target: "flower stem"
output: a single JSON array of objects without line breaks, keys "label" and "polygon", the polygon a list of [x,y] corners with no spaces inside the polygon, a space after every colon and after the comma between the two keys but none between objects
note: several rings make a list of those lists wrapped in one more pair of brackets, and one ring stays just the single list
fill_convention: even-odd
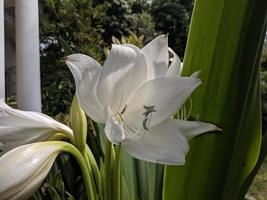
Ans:
[{"label": "flower stem", "polygon": [[113,167],[113,146],[108,140],[106,143],[105,160],[105,177],[104,175],[105,181],[105,185],[104,192],[105,200],[112,200],[111,190],[112,188],[112,183]]},{"label": "flower stem", "polygon": [[82,172],[83,178],[85,184],[86,192],[88,199],[90,199],[94,200],[95,198],[94,191],[92,185],[95,183],[93,183],[91,178],[92,174],[90,173],[89,173],[87,165],[82,155],[76,147],[68,143],[66,143],[62,150],[66,152],[71,154],[77,161],[80,167]]},{"label": "flower stem", "polygon": [[97,193],[95,182],[94,178],[94,174],[92,169],[90,161],[87,155],[87,152],[84,148],[84,152],[83,150],[82,155],[85,161],[90,175],[91,175],[90,178],[92,184],[91,184],[94,195],[95,198],[93,199],[98,199],[97,196],[98,196]]},{"label": "flower stem", "polygon": [[93,175],[94,175],[94,179],[96,184],[97,191],[99,195],[99,199],[102,200],[103,198],[101,183],[101,177],[98,166],[94,157],[89,147],[88,146],[87,144],[86,146],[86,156],[89,163],[91,167]]},{"label": "flower stem", "polygon": [[121,174],[120,161],[121,149],[121,145],[119,145],[115,147],[115,156],[114,173],[114,183],[113,194],[114,200],[120,200],[121,198]]}]

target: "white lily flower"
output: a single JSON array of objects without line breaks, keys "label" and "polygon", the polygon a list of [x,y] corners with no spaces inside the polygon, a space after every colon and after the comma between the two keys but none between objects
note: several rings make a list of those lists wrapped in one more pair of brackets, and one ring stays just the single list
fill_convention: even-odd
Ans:
[{"label": "white lily flower", "polygon": [[167,40],[167,36],[163,35],[156,38],[142,49],[132,45],[113,45],[110,53],[102,68],[99,63],[89,56],[79,54],[75,54],[68,56],[66,62],[73,74],[76,84],[76,93],[81,106],[90,117],[97,122],[105,123],[105,132],[109,140],[115,144],[122,144],[123,148],[134,157],[152,162],[164,164],[177,165],[184,164],[185,160],[185,156],[188,150],[188,144],[187,140],[195,136],[208,131],[216,130],[217,127],[208,123],[183,121],[169,119],[173,114],[182,107],[186,100],[201,82],[195,73],[192,77],[179,77],[181,62],[177,55],[171,50],[173,57],[171,64],[169,66],[169,58]]},{"label": "white lily flower", "polygon": [[[145,46],[141,49],[141,51],[145,57],[146,60],[148,73],[147,74],[147,80],[148,80],[161,77],[175,77],[180,75],[182,68],[182,64],[180,59],[178,55],[169,47],[168,46],[168,36],[166,35],[160,35]],[[136,49],[136,46],[129,44],[125,44],[125,46],[127,46],[133,49]],[[171,53],[172,57],[168,55]]]},{"label": "white lily flower", "polygon": [[57,133],[62,133],[69,138],[73,138],[73,133],[71,129],[67,126],[63,124],[58,122],[50,117],[41,113],[35,112],[23,111],[11,108],[0,99],[0,155],[18,146],[29,143],[41,141],[48,140]]},{"label": "white lily flower", "polygon": [[1,176],[0,181],[0,200],[9,200],[28,199],[41,185],[45,178],[49,172],[57,156],[60,152],[64,143],[65,142],[42,142],[24,145],[16,148],[8,152],[1,157],[0,158],[0,172]]}]

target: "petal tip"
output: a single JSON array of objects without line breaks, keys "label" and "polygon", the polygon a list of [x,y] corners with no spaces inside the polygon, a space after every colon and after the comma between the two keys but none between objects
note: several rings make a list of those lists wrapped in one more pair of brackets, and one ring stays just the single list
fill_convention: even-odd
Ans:
[{"label": "petal tip", "polygon": [[199,70],[195,72],[189,77],[191,77],[197,79],[199,79],[199,77],[201,73],[201,71]]},{"label": "petal tip", "polygon": [[224,132],[222,131],[224,130],[218,127],[217,127],[213,130],[218,132],[220,133]]}]

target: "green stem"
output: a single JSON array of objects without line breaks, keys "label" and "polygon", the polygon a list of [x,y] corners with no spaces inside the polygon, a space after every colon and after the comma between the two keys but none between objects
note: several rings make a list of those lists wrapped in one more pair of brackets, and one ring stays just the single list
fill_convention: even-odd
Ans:
[{"label": "green stem", "polygon": [[80,167],[82,172],[83,178],[85,184],[86,192],[88,199],[95,200],[94,195],[93,186],[92,188],[93,183],[91,178],[92,174],[90,173],[89,173],[87,165],[82,155],[76,147],[68,143],[66,143],[64,147],[61,149],[64,151],[71,154],[77,161]]},{"label": "green stem", "polygon": [[94,176],[94,178],[96,185],[97,191],[99,195],[99,199],[102,200],[103,198],[101,183],[101,177],[97,163],[93,155],[93,154],[88,146],[86,146],[86,154],[87,160],[88,160],[90,165],[91,165],[92,172]]},{"label": "green stem", "polygon": [[87,151],[85,149],[82,153],[82,155],[85,161],[90,175],[91,175],[90,178],[90,179],[92,183],[92,187],[94,195],[95,198],[93,199],[98,199],[97,196],[98,196],[97,193],[98,195],[97,191],[94,178],[94,173],[91,166],[91,163],[87,155]]},{"label": "green stem", "polygon": [[121,145],[119,145],[115,147],[115,156],[114,173],[114,183],[113,194],[114,200],[120,200],[121,198],[120,193],[121,193],[120,189],[121,191],[121,175],[120,170],[121,172],[120,165],[120,161],[121,149]]},{"label": "green stem", "polygon": [[105,200],[112,200],[111,190],[112,186],[112,180],[113,168],[112,155],[113,155],[112,151],[113,145],[107,140],[106,144],[105,161],[105,189],[104,187]]}]

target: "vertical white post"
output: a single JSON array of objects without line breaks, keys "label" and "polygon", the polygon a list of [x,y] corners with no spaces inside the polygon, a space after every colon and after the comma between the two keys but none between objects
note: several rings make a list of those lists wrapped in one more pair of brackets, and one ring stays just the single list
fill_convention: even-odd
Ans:
[{"label": "vertical white post", "polygon": [[15,14],[16,36],[16,59],[17,81],[17,101],[19,109],[26,110],[41,111],[41,100],[40,77],[40,64],[39,41],[39,27],[38,4],[38,0],[15,0]]},{"label": "vertical white post", "polygon": [[0,0],[0,99],[5,99],[5,47],[4,30],[4,0]]}]

